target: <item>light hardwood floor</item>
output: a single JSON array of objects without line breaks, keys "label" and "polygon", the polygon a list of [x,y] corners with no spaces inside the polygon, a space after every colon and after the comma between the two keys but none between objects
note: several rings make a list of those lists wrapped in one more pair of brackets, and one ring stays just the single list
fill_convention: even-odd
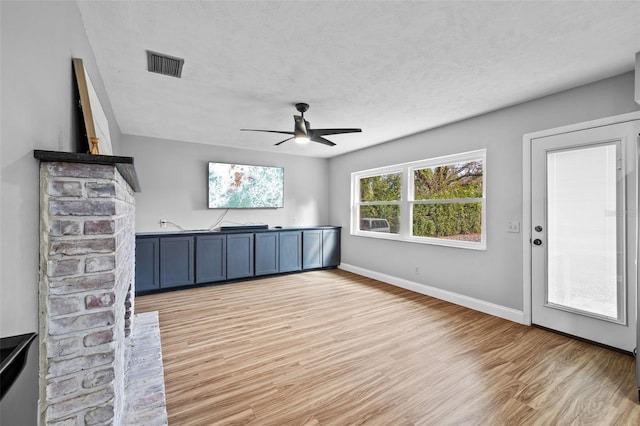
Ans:
[{"label": "light hardwood floor", "polygon": [[135,312],[159,310],[164,362],[167,405],[170,425],[341,425],[360,424],[383,425],[636,425],[640,424],[640,405],[636,404],[635,365],[633,357],[532,327],[527,327],[343,271],[326,270],[146,296],[136,298]]}]

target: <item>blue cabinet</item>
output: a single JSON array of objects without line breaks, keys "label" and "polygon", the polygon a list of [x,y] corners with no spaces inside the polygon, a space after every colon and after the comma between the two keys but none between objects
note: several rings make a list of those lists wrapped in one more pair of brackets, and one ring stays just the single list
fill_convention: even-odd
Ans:
[{"label": "blue cabinet", "polygon": [[254,261],[253,257],[254,251],[254,233],[240,233],[236,234],[227,234],[227,279],[234,279],[254,276]]},{"label": "blue cabinet", "polygon": [[335,267],[339,265],[341,260],[340,243],[341,240],[340,235],[340,229],[322,229],[322,268],[331,267]]},{"label": "blue cabinet", "polygon": [[255,276],[261,275],[274,274],[279,272],[279,233],[272,232],[270,233],[259,233],[255,234]]},{"label": "blue cabinet", "polygon": [[302,231],[283,231],[275,233],[259,233],[255,235],[255,276],[288,272],[299,271],[302,269]]},{"label": "blue cabinet", "polygon": [[283,231],[279,233],[279,273],[299,271],[302,269],[302,231]]},{"label": "blue cabinet", "polygon": [[159,238],[136,238],[135,255],[135,288],[137,293],[141,293],[160,289],[159,268]]},{"label": "blue cabinet", "polygon": [[188,285],[194,283],[194,236],[186,236],[184,237],[168,237],[160,239],[160,282],[162,288],[174,287]]},{"label": "blue cabinet", "polygon": [[303,269],[307,269],[322,268],[322,230],[303,230]]},{"label": "blue cabinet", "polygon": [[213,283],[273,274],[335,267],[340,264],[340,227],[313,227],[311,228],[292,228],[245,232],[187,232],[170,234],[164,233],[138,234],[136,238],[136,267],[135,271],[136,293],[143,294],[168,289],[186,287],[191,285]]},{"label": "blue cabinet", "polygon": [[227,260],[226,248],[227,250],[227,235],[205,235],[196,237],[196,283],[205,283],[227,280],[226,264]]}]

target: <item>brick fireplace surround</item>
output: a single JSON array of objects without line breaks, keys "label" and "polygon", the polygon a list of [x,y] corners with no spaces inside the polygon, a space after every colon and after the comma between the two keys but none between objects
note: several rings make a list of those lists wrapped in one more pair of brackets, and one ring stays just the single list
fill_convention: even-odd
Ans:
[{"label": "brick fireplace surround", "polygon": [[135,205],[134,192],[138,186],[132,158],[35,151],[34,156],[40,160],[40,245],[39,334],[40,338],[39,421],[40,425],[167,425],[160,338],[157,313],[134,315],[135,273]]}]

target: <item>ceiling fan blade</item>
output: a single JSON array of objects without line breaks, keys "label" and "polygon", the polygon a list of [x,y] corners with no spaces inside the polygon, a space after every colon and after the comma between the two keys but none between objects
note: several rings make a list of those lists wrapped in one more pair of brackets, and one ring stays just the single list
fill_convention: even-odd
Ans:
[{"label": "ceiling fan blade", "polygon": [[358,128],[343,128],[341,129],[309,129],[310,134],[313,135],[322,136],[336,134],[347,133],[351,133],[362,132],[362,130]]},{"label": "ceiling fan blade", "polygon": [[288,131],[281,131],[269,130],[251,129],[239,129],[242,131],[250,131],[263,132],[274,133],[283,134],[294,135],[294,132]]},{"label": "ceiling fan blade", "polygon": [[330,146],[335,146],[336,144],[320,136],[312,136],[310,140],[314,142],[316,142],[324,144]]},{"label": "ceiling fan blade", "polygon": [[293,139],[293,137],[289,137],[291,138],[288,138],[275,144],[274,145],[274,146],[278,146],[283,143],[292,139]]}]

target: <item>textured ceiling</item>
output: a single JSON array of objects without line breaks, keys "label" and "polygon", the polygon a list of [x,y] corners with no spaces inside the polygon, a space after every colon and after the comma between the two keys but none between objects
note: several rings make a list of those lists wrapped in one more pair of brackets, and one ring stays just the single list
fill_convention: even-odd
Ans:
[{"label": "textured ceiling", "polygon": [[[78,1],[80,10],[104,83],[121,130],[127,134],[318,157],[330,157],[394,139],[541,96],[633,70],[635,52],[640,51],[640,2],[605,2],[382,1]],[[272,145],[284,138],[276,134],[239,132],[240,127],[292,131],[295,102],[308,102],[311,106],[305,116],[312,128],[361,127],[364,133],[327,137],[338,145],[330,147],[314,143],[300,146],[291,141],[277,147]],[[150,73],[146,70],[146,49],[186,59],[181,79]]]}]

